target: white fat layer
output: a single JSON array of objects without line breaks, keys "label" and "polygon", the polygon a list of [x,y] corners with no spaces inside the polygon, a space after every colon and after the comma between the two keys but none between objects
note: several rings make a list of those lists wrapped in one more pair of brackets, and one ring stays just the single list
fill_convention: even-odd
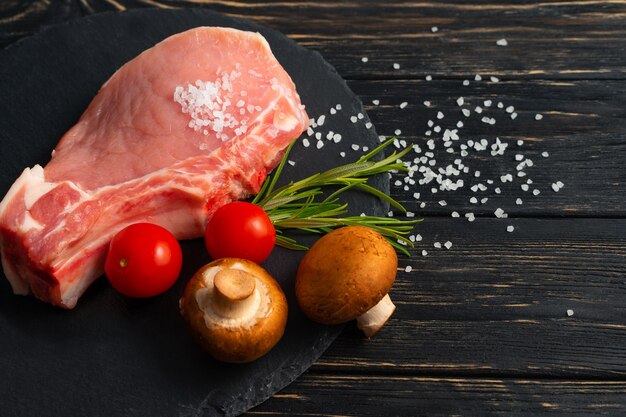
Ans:
[{"label": "white fat layer", "polygon": [[43,182],[43,169],[40,165],[36,165],[32,168],[26,168],[13,184],[3,199],[0,203],[0,217],[8,205],[14,198],[17,193],[24,187],[29,188],[34,183]]},{"label": "white fat layer", "polygon": [[38,230],[42,230],[44,226],[40,223],[33,219],[29,212],[25,212],[24,218],[20,228],[22,232],[26,232],[32,229]]},{"label": "white fat layer", "polygon": [[51,191],[53,189],[57,187],[58,183],[47,182],[42,177],[41,179],[37,178],[34,179],[25,190],[24,197],[24,202],[27,210],[30,210],[33,205],[44,195]]},{"label": "white fat layer", "polygon": [[[202,277],[206,287],[197,291],[196,296],[196,301],[199,308],[203,311],[205,323],[208,328],[249,328],[253,326],[262,318],[267,316],[270,310],[268,289],[260,279],[255,278],[255,289],[252,295],[246,299],[232,304],[236,305],[226,308],[222,307],[216,300],[214,285],[215,274],[224,268],[217,266],[205,270]],[[240,263],[235,263],[228,269],[235,269],[244,271],[254,275],[255,274]]]}]

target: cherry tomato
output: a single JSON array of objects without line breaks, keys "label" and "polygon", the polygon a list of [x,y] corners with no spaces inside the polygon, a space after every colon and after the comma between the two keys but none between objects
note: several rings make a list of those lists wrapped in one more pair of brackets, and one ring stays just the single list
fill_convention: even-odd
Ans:
[{"label": "cherry tomato", "polygon": [[276,238],[276,231],[270,219],[263,209],[254,204],[246,202],[233,202],[220,207],[210,220],[206,228],[205,241],[208,252],[213,259],[229,257],[235,257],[247,259],[257,263],[262,263],[270,254],[274,246]]},{"label": "cherry tomato", "polygon": [[112,286],[123,295],[131,297],[150,297],[163,293],[174,284],[180,273],[182,265],[182,253],[179,243],[169,231],[158,225],[147,223],[138,223],[129,226],[117,233],[111,241],[105,263],[105,272]]}]

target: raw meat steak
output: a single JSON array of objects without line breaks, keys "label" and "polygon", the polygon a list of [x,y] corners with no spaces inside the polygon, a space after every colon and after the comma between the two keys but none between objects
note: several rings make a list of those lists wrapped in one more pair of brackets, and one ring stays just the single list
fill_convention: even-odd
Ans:
[{"label": "raw meat steak", "polygon": [[181,240],[202,236],[207,220],[220,205],[255,194],[270,170],[278,163],[286,146],[306,129],[308,119],[292,81],[273,55],[265,39],[259,34],[226,28],[202,27],[175,35],[147,50],[118,70],[102,87],[78,122],[60,140],[48,165],[24,169],[0,204],[0,249],[4,271],[16,294],[32,293],[40,299],[65,308],[72,308],[86,288],[102,273],[108,244],[113,235],[127,225],[138,222],[152,222],[165,227]]}]

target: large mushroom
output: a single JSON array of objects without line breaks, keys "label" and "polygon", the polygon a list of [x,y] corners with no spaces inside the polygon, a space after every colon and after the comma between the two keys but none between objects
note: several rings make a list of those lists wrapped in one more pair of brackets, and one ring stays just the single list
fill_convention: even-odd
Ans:
[{"label": "large mushroom", "polygon": [[304,314],[314,321],[325,324],[337,324],[357,319],[357,325],[367,337],[372,337],[386,322],[396,309],[388,294],[397,273],[397,255],[393,247],[377,232],[369,228],[360,226],[347,226],[330,232],[318,240],[305,255],[298,268],[295,287],[298,303]]},{"label": "large mushroom", "polygon": [[194,337],[207,352],[220,361],[235,363],[243,363],[252,361],[264,355],[275,346],[283,335],[287,319],[287,301],[279,285],[262,267],[248,260],[232,258],[224,258],[212,262],[201,268],[189,281],[180,302],[180,311]]}]

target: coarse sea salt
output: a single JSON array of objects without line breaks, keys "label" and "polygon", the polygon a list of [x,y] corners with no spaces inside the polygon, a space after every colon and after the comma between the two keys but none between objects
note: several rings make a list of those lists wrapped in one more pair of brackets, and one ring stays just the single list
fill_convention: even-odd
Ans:
[{"label": "coarse sea salt", "polygon": [[508,41],[504,38],[503,38],[496,41],[496,45],[501,46],[506,46],[508,45]]}]

